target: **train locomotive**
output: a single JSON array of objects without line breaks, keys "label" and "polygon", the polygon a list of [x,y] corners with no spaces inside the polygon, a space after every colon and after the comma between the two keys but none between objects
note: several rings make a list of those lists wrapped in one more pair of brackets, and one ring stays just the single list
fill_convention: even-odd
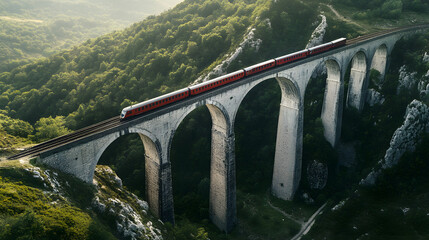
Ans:
[{"label": "train locomotive", "polygon": [[157,109],[169,104],[203,93],[230,83],[272,68],[293,62],[306,58],[306,57],[316,55],[344,45],[346,44],[346,38],[341,38],[333,41],[286,55],[247,67],[241,70],[221,76],[205,82],[166,94],[125,108],[121,112],[120,119],[123,120]]}]

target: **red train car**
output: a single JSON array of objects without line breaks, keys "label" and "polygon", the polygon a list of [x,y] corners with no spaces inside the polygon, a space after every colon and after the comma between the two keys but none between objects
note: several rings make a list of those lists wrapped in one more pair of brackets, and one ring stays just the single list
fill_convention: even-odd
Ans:
[{"label": "red train car", "polygon": [[202,93],[229,83],[240,79],[244,77],[245,76],[244,71],[245,70],[241,70],[222,76],[216,78],[196,85],[189,87],[190,93],[190,95],[195,95],[200,94]]},{"label": "red train car", "polygon": [[248,67],[244,69],[245,73],[245,76],[249,76],[250,75],[255,74],[262,71],[275,67],[275,61],[276,60],[272,59],[267,61]]},{"label": "red train car", "polygon": [[328,43],[322,44],[308,49],[309,51],[309,55],[313,55],[323,52],[327,51],[332,48],[332,43],[330,42]]},{"label": "red train car", "polygon": [[150,100],[127,107],[122,110],[120,117],[121,120],[150,111],[191,96],[201,94],[207,91],[238,80],[247,76],[255,74],[271,68],[299,60],[308,56],[309,55],[313,55],[327,51],[333,48],[342,46],[346,44],[346,38],[341,38],[330,42],[297,52],[283,56],[263,62],[229,74],[199,84],[167,94],[161,96]]},{"label": "red train car", "polygon": [[143,102],[127,107],[122,110],[120,117],[121,120],[153,110],[163,106],[180,100],[188,97],[189,95],[189,88],[184,88],[186,89],[183,89],[166,94],[147,101]]},{"label": "red train car", "polygon": [[334,48],[342,46],[346,44],[346,38],[340,38],[338,39],[337,39],[331,42],[332,44],[332,48]]},{"label": "red train car", "polygon": [[304,49],[306,50],[301,50],[301,51],[290,54],[276,58],[275,57],[276,66],[278,66],[291,62],[304,58],[308,55],[308,49]]}]

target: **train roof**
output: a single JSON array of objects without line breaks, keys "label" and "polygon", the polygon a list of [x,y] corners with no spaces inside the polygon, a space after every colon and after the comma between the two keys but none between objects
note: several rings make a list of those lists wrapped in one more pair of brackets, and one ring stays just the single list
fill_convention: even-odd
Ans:
[{"label": "train roof", "polygon": [[188,88],[185,88],[166,94],[160,96],[146,101],[135,104],[124,108],[122,111],[127,111],[144,106],[148,104],[153,103],[166,98],[182,93],[187,92],[188,90]]},{"label": "train roof", "polygon": [[246,71],[253,69],[253,68],[262,66],[268,64],[275,62],[275,60],[273,59],[269,60],[267,60],[267,61],[256,64],[245,68],[243,69]]},{"label": "train roof", "polygon": [[189,89],[192,90],[196,89],[202,86],[206,86],[207,84],[211,84],[211,83],[219,81],[219,80],[227,78],[244,72],[243,70],[239,70],[225,75],[220,76],[210,80],[197,84],[193,86],[190,86]]},{"label": "train roof", "polygon": [[325,43],[320,45],[318,45],[307,49],[311,51],[315,49],[319,49],[317,48],[328,46],[332,44],[332,42],[327,42],[329,43]]},{"label": "train roof", "polygon": [[308,52],[308,49],[306,49],[296,52],[292,53],[282,56],[275,58],[275,60],[286,58],[292,56],[303,53]]},{"label": "train roof", "polygon": [[332,43],[336,43],[346,40],[346,38],[338,38],[340,39],[333,40]]}]

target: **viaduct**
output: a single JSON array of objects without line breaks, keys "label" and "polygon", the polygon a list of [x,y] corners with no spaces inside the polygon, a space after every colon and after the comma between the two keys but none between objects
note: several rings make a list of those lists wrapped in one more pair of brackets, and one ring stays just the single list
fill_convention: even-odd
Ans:
[{"label": "viaduct", "polygon": [[76,176],[86,182],[92,183],[96,165],[106,148],[117,139],[126,134],[135,133],[139,134],[145,149],[146,187],[146,194],[151,211],[162,220],[174,223],[174,215],[170,150],[175,131],[186,116],[198,107],[206,105],[211,115],[212,121],[210,184],[210,219],[220,229],[227,232],[231,230],[236,222],[236,181],[234,124],[237,112],[242,101],[250,90],[263,81],[270,79],[276,79],[281,89],[281,98],[271,190],[273,195],[286,200],[292,199],[300,181],[303,138],[303,104],[306,88],[314,71],[321,65],[325,65],[327,69],[327,78],[321,117],[324,128],[324,135],[333,148],[338,142],[341,132],[344,91],[344,79],[347,68],[351,63],[351,72],[346,104],[359,110],[363,108],[367,91],[370,68],[377,69],[383,77],[389,64],[389,56],[396,42],[403,37],[428,28],[429,24],[397,29],[349,40],[345,46],[255,75],[195,97],[187,99],[143,116],[119,124],[43,151],[37,154],[39,162]]}]

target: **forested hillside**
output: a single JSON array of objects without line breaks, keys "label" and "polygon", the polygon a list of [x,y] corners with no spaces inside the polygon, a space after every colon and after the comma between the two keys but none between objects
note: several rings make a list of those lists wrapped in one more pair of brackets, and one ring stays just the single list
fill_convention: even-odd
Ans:
[{"label": "forested hillside", "polygon": [[157,14],[177,4],[181,0],[159,1],[147,1],[125,0],[121,1],[101,0],[92,1],[86,0],[78,0],[74,1],[66,0],[24,0],[14,1],[6,0],[0,2],[0,71],[6,71],[35,59],[48,56],[81,43],[90,38],[94,38],[112,31],[121,29],[145,18],[150,15]]},{"label": "forested hillside", "polygon": [[[137,101],[145,100],[187,85],[194,80],[203,72],[221,60],[223,56],[239,44],[250,26],[258,26],[257,39],[269,28],[265,15],[270,6],[270,1],[245,2],[239,1],[232,3],[225,1],[191,1],[179,5],[171,11],[156,17],[152,17],[123,31],[110,34],[91,40],[80,46],[46,59],[0,74],[1,108],[6,109],[11,117],[18,118],[33,123],[41,117],[61,115],[66,116],[67,126],[74,129],[118,114],[121,108]],[[287,20],[294,21],[293,15],[298,16],[303,11],[311,11],[299,6],[303,4],[296,3],[291,5],[289,15],[283,15],[284,21],[272,21],[273,28],[286,29],[280,33],[286,36],[287,30]],[[305,19],[300,26],[309,26],[316,18],[315,11],[312,17]],[[249,59],[248,62],[256,62],[261,59]],[[301,39],[306,39],[304,33]],[[272,33],[277,32],[270,29]]]},{"label": "forested hillside", "polygon": [[[39,142],[117,115],[123,107],[187,86],[200,77],[206,75],[232,52],[247,38],[254,40],[243,46],[241,54],[225,69],[229,72],[261,61],[305,48],[312,32],[321,21],[320,13],[327,17],[327,25],[324,42],[341,37],[351,38],[383,28],[423,21],[428,18],[426,1],[355,1],[346,5],[341,1],[257,0],[186,0],[173,9],[158,16],[152,16],[125,29],[96,38],[57,54],[0,73],[0,134],[17,136],[2,144],[12,146],[17,142]],[[236,140],[237,198],[238,225],[230,235],[221,234],[210,222],[208,215],[208,191],[210,171],[210,138],[211,118],[206,108],[202,107],[190,114],[178,128],[172,143],[171,155],[176,227],[167,226],[166,239],[285,239],[295,235],[303,224],[319,206],[328,201],[336,201],[348,196],[350,187],[355,185],[384,152],[395,129],[401,124],[403,113],[414,93],[402,95],[396,100],[395,71],[386,78],[391,79],[380,92],[386,95],[387,103],[381,107],[367,108],[362,116],[349,109],[344,111],[344,120],[354,123],[343,127],[343,141],[352,144],[358,153],[357,165],[349,168],[340,165],[337,152],[324,140],[320,114],[326,77],[323,73],[311,80],[305,96],[303,170],[301,184],[294,201],[284,202],[269,195],[272,173],[280,92],[275,80],[264,82],[249,93],[239,110],[235,127]],[[106,151],[98,164],[110,165],[123,181],[125,187],[141,198],[145,198],[144,150],[138,135],[130,135],[115,141]],[[314,159],[328,166],[329,175],[325,189],[312,189],[307,178],[307,167]],[[18,226],[26,219],[24,214],[18,213],[8,219]],[[401,57],[415,60],[422,55],[421,48],[417,53],[405,52]],[[335,226],[335,215],[325,224]],[[342,19],[330,7],[348,17]],[[6,228],[4,234],[11,236],[12,228]],[[327,228],[325,237],[335,231]],[[426,65],[413,65],[426,70]],[[400,64],[393,62],[393,70]],[[367,148],[369,143],[378,148]]]}]

